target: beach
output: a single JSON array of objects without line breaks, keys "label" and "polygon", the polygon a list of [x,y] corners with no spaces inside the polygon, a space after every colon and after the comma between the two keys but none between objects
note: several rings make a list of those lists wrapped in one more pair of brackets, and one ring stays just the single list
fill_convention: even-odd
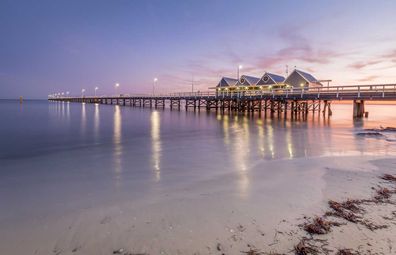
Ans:
[{"label": "beach", "polygon": [[[46,108],[47,112],[34,118],[44,118],[59,141],[52,139],[45,145],[32,149],[43,131],[48,136],[48,131],[37,128],[36,136],[26,140],[26,150],[2,150],[1,203],[7,205],[0,210],[0,254],[239,254],[255,251],[247,254],[294,254],[294,248],[303,238],[312,238],[302,227],[329,210],[328,200],[343,201],[350,199],[367,199],[374,196],[378,185],[393,187],[379,177],[384,174],[396,175],[393,141],[382,137],[360,137],[357,132],[378,126],[377,121],[362,123],[356,126],[345,122],[349,116],[333,117],[331,124],[320,119],[292,122],[279,120],[239,117],[200,114],[142,110],[112,106],[44,104],[40,102],[26,107],[17,114],[30,115],[29,110]],[[367,213],[365,217],[378,224],[387,224],[387,228],[369,230],[365,226],[335,219],[344,225],[332,227],[329,233],[313,237],[325,240],[329,254],[335,254],[340,249],[352,249],[363,254],[392,254],[395,230],[394,203],[361,204]]]},{"label": "beach", "polygon": [[[298,227],[308,220],[303,217],[312,217],[325,213],[328,199],[335,200],[356,199],[370,197],[373,192],[372,188],[380,184],[379,176],[384,173],[395,173],[396,159],[385,158],[350,156],[352,157],[327,157],[310,159],[309,165],[305,160],[280,160],[264,165],[258,165],[250,170],[246,177],[227,175],[222,175],[197,182],[194,186],[178,185],[171,187],[156,187],[157,192],[137,201],[104,205],[88,206],[79,212],[71,213],[58,218],[44,215],[33,223],[22,222],[2,227],[2,254],[22,254],[32,250],[36,254],[110,254],[119,250],[136,254],[238,254],[251,248],[266,252],[290,253],[301,238],[308,235]],[[356,224],[335,227],[331,233],[319,237],[329,240],[328,249],[336,251],[342,248],[349,248],[363,252],[369,250],[375,253],[392,254],[392,245],[395,241],[395,219],[385,221],[382,216],[391,217],[396,210],[395,205],[379,205],[375,207],[367,206],[371,217],[389,225],[389,228],[372,231]],[[235,189],[243,188],[249,180],[248,197],[241,196]],[[272,170],[268,172],[259,172],[262,167]]]}]

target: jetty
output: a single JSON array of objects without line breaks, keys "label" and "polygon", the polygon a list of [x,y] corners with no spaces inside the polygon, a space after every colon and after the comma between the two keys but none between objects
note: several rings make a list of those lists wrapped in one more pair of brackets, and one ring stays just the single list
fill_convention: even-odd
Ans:
[{"label": "jetty", "polygon": [[293,116],[297,114],[320,113],[329,116],[332,114],[331,103],[335,101],[351,101],[353,104],[353,111],[352,116],[357,119],[368,115],[365,111],[365,101],[396,101],[396,84],[373,84],[371,85],[358,85],[318,87],[304,87],[298,88],[290,87],[263,89],[248,86],[244,87],[238,87],[232,90],[228,88],[222,89],[216,89],[215,91],[199,92],[175,93],[152,95],[131,95],[95,96],[82,96],[78,97],[68,96],[59,96],[49,97],[48,100],[53,101],[102,104],[119,105],[137,107],[164,108],[177,109],[179,110],[183,108],[188,109],[227,112],[264,112],[273,115],[282,115],[281,114]]}]

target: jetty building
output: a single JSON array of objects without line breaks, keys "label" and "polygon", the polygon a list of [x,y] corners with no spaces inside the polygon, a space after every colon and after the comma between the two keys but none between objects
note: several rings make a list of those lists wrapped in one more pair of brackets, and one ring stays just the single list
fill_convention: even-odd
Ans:
[{"label": "jetty building", "polygon": [[265,72],[260,78],[246,75],[242,75],[239,79],[237,79],[226,77],[222,77],[218,84],[214,89],[218,91],[248,90],[265,90],[284,89],[303,88],[322,87],[323,85],[320,80],[316,79],[313,75],[303,71],[295,69],[292,73],[285,78],[284,76],[268,72]]}]

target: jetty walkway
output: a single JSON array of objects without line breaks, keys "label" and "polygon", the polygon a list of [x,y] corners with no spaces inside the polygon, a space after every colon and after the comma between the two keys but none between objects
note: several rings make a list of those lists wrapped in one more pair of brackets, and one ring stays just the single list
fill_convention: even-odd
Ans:
[{"label": "jetty walkway", "polygon": [[48,100],[53,101],[106,104],[114,104],[127,106],[160,108],[181,109],[181,108],[199,110],[203,109],[208,110],[246,112],[265,112],[269,111],[272,114],[284,114],[286,117],[288,113],[292,115],[301,113],[306,114],[310,112],[321,112],[325,115],[331,115],[331,101],[352,101],[353,105],[353,112],[352,116],[357,118],[369,115],[364,108],[365,101],[396,101],[396,84],[374,84],[372,85],[362,85],[299,88],[277,89],[261,89],[245,87],[234,90],[225,89],[206,92],[198,92],[176,93],[152,95],[124,95],[102,96],[82,96],[78,97],[68,96],[63,96],[49,97]]}]

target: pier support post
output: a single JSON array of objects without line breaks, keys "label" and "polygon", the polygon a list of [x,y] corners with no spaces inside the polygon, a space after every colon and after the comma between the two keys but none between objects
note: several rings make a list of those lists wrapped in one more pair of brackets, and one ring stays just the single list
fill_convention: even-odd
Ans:
[{"label": "pier support post", "polygon": [[286,100],[284,103],[284,118],[287,119],[287,113],[288,107],[288,103]]},{"label": "pier support post", "polygon": [[327,105],[327,100],[324,100],[323,103],[323,115],[325,116],[326,115]]},{"label": "pier support post", "polygon": [[323,114],[325,117],[326,113],[326,109],[327,111],[327,116],[332,116],[331,103],[331,102],[326,101],[328,100],[324,100]]},{"label": "pier support post", "polygon": [[356,118],[361,118],[363,117],[365,112],[364,105],[364,100],[354,100],[353,103],[353,117]]},{"label": "pier support post", "polygon": [[272,99],[270,102],[270,114],[272,118],[273,116],[275,111],[274,106],[274,102]]}]

